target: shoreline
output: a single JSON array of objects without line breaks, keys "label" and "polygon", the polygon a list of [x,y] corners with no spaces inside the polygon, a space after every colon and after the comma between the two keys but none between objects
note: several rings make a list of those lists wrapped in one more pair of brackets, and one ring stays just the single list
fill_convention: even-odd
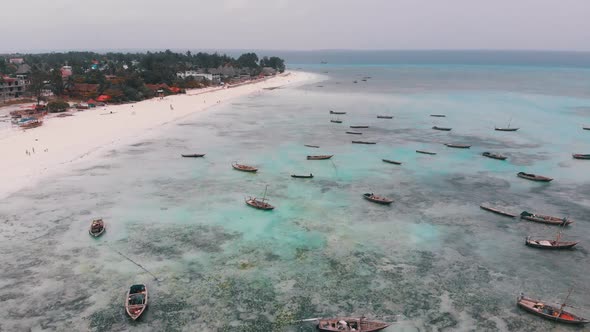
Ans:
[{"label": "shoreline", "polygon": [[255,93],[272,92],[268,88],[300,85],[321,78],[317,74],[295,71],[289,71],[283,74],[264,80],[227,88],[217,88],[206,91],[190,90],[186,94],[168,96],[161,99],[155,98],[131,104],[111,105],[73,113],[73,116],[59,118],[55,116],[45,118],[43,126],[29,130],[14,128],[4,128],[0,134],[0,149],[3,161],[0,166],[1,180],[0,199],[27,187],[33,186],[41,179],[66,170],[82,160],[87,161],[91,158],[100,158],[106,151],[128,143],[166,125],[180,120],[190,115],[208,110],[227,101]]}]

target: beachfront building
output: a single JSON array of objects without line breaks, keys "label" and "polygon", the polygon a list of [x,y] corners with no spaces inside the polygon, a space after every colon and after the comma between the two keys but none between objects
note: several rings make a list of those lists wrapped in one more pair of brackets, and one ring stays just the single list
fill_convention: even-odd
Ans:
[{"label": "beachfront building", "polygon": [[10,58],[9,61],[10,64],[20,65],[24,63],[24,58]]},{"label": "beachfront building", "polygon": [[177,77],[184,79],[191,77],[198,81],[207,80],[211,82],[217,83],[220,82],[221,78],[219,73],[206,73],[193,70],[189,70],[184,72],[179,72],[177,73]]},{"label": "beachfront building", "polygon": [[0,80],[0,101],[5,101],[13,99],[22,97],[25,91],[25,79],[13,78],[6,76],[2,76]]}]

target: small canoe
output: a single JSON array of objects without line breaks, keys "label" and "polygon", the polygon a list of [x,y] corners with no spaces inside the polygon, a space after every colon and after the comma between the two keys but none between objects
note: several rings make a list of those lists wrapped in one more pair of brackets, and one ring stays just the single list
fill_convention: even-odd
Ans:
[{"label": "small canoe", "polygon": [[516,215],[499,209],[483,205],[480,205],[480,208],[487,211],[493,212],[493,213],[508,217],[515,218],[516,216]]},{"label": "small canoe", "polygon": [[443,127],[433,126],[432,129],[442,131],[450,131],[453,129],[451,128],[447,128]]},{"label": "small canoe", "polygon": [[368,320],[367,318],[363,317],[358,318],[348,317],[339,317],[335,318],[318,319],[317,330],[324,332],[339,332],[346,331],[369,332],[373,332],[380,331],[388,327],[390,324],[384,322]]},{"label": "small canoe", "polygon": [[382,119],[393,119],[393,116],[387,116],[381,115],[377,115],[377,118]]},{"label": "small canoe", "polygon": [[551,320],[562,323],[574,325],[581,325],[589,323],[590,321],[557,307],[552,306],[545,303],[539,300],[528,298],[521,294],[517,301],[517,305],[521,308],[531,313],[542,317],[546,319]]},{"label": "small canoe", "polygon": [[382,159],[383,162],[389,163],[397,165],[402,165],[402,163],[400,162],[386,159]]},{"label": "small canoe", "polygon": [[296,174],[291,175],[291,177],[296,178],[312,178],[314,177],[313,174],[310,173],[309,175],[294,175]]},{"label": "small canoe", "polygon": [[527,237],[525,241],[526,245],[531,247],[543,249],[555,250],[570,249],[574,247],[579,242],[567,241],[546,240],[540,239],[534,239]]},{"label": "small canoe", "polygon": [[125,308],[128,315],[134,320],[136,320],[140,317],[147,307],[148,303],[148,292],[147,287],[143,284],[139,284],[135,285],[132,285],[127,293],[125,304]]},{"label": "small canoe", "polygon": [[508,158],[502,155],[489,152],[483,152],[482,155],[483,156],[494,159],[501,160],[505,160]]},{"label": "small canoe", "polygon": [[307,155],[307,160],[325,160],[329,159],[333,157],[333,155],[309,155],[308,157]]},{"label": "small canoe", "polygon": [[232,162],[232,167],[237,170],[245,172],[257,172],[258,170],[258,168],[251,166],[240,164],[234,162],[233,164]]},{"label": "small canoe", "polygon": [[321,146],[313,145],[306,145],[308,144],[304,145],[304,146],[312,148],[318,148]]},{"label": "small canoe", "polygon": [[89,234],[94,237],[98,237],[102,235],[106,230],[106,227],[103,220],[101,219],[95,219],[97,220],[93,220],[89,229]]},{"label": "small canoe", "polygon": [[360,135],[364,134],[362,132],[358,132],[346,131],[346,134]]},{"label": "small canoe", "polygon": [[496,131],[513,132],[519,130],[519,128],[503,128],[495,127],[495,131]]},{"label": "small canoe", "polygon": [[344,121],[340,120],[330,120],[330,122],[335,123],[341,123]]},{"label": "small canoe", "polygon": [[520,218],[523,219],[535,222],[553,225],[562,225],[564,226],[572,224],[574,222],[566,218],[561,218],[552,216],[536,214],[530,213],[526,211],[524,211],[520,214]]},{"label": "small canoe", "polygon": [[446,115],[440,114],[432,114],[429,116],[434,117],[446,117]]},{"label": "small canoe", "polygon": [[380,204],[387,205],[393,203],[393,200],[389,199],[385,197],[379,196],[372,193],[366,193],[362,196],[366,199],[372,202],[374,202]]},{"label": "small canoe", "polygon": [[446,146],[452,148],[454,148],[467,149],[471,147],[471,145],[456,144],[452,144],[448,143],[450,144],[443,144]]},{"label": "small canoe", "polygon": [[342,112],[332,111],[330,109],[330,114],[338,115],[342,115],[346,114],[346,112]]},{"label": "small canoe", "polygon": [[352,141],[353,144],[377,144],[377,142],[363,141]]},{"label": "small canoe", "polygon": [[196,158],[203,157],[206,155],[204,154],[181,154],[182,157],[187,158]]},{"label": "small canoe", "polygon": [[529,173],[521,172],[520,172],[516,174],[518,177],[526,179],[533,181],[542,182],[549,182],[553,180],[553,178],[546,177]]},{"label": "small canoe", "polygon": [[358,125],[354,126],[350,126],[350,128],[357,129],[365,129],[370,127],[368,126],[361,125]]},{"label": "small canoe", "polygon": [[583,130],[590,130],[590,127],[583,127]]},{"label": "small canoe", "polygon": [[422,150],[416,150],[417,153],[431,155],[436,155],[436,153],[432,152],[430,152]]},{"label": "small canoe", "polygon": [[574,154],[572,155],[574,159],[577,159],[590,160],[590,154]]},{"label": "small canoe", "polygon": [[275,207],[271,205],[263,200],[260,200],[256,198],[252,197],[249,198],[245,200],[246,204],[254,208],[262,210],[273,210]]}]

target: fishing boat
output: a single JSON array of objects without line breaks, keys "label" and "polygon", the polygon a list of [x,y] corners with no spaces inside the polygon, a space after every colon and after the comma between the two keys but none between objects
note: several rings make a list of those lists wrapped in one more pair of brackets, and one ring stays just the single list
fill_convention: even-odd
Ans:
[{"label": "fishing boat", "polygon": [[198,158],[203,157],[206,155],[204,154],[181,154],[182,157],[187,158]]},{"label": "fishing boat", "polygon": [[590,127],[583,127],[583,130],[590,130]]},{"label": "fishing boat", "polygon": [[572,155],[574,159],[580,159],[589,160],[590,158],[590,154],[574,154]]},{"label": "fishing boat", "polygon": [[339,115],[343,115],[347,113],[345,112],[339,112],[330,110],[330,114]]},{"label": "fishing boat", "polygon": [[394,201],[385,197],[379,196],[372,193],[366,193],[362,195],[364,196],[363,197],[368,200],[375,203],[387,205],[392,203]]},{"label": "fishing boat", "polygon": [[501,160],[506,160],[507,158],[507,157],[502,155],[489,152],[483,152],[482,155],[483,156],[494,159]]},{"label": "fishing boat", "polygon": [[341,123],[344,121],[340,120],[336,119],[338,120],[332,120],[334,119],[330,120],[330,122],[335,123]]},{"label": "fishing boat", "polygon": [[390,324],[384,322],[376,321],[369,320],[364,317],[357,318],[349,317],[339,317],[335,318],[318,319],[318,323],[317,327],[319,331],[328,332],[356,331],[359,332],[374,332],[382,330],[388,327]]},{"label": "fishing boat", "polygon": [[382,119],[393,119],[393,116],[377,115],[377,118]]},{"label": "fishing boat", "polygon": [[125,308],[128,315],[134,320],[136,320],[140,317],[147,307],[148,303],[148,292],[147,287],[143,284],[135,284],[137,285],[132,285],[127,293],[125,304]]},{"label": "fishing boat", "polygon": [[534,181],[541,182],[549,182],[553,180],[553,178],[546,177],[529,173],[521,172],[517,173],[517,175],[518,177]]},{"label": "fishing boat", "polygon": [[350,126],[350,128],[355,129],[365,129],[369,128],[369,126],[361,125],[358,125],[354,126]]},{"label": "fishing boat", "polygon": [[574,222],[572,221],[567,218],[562,218],[546,215],[535,214],[527,212],[528,211],[522,211],[519,218],[535,222],[553,225],[561,225],[566,226]]},{"label": "fishing boat", "polygon": [[515,218],[516,216],[516,215],[499,209],[488,206],[482,204],[481,206],[480,204],[480,208],[484,210],[489,211],[493,213],[508,217]]},{"label": "fishing boat", "polygon": [[442,114],[430,114],[431,117],[446,117],[446,115]]},{"label": "fishing boat", "polygon": [[318,148],[321,146],[313,145],[309,145],[308,144],[304,145],[304,146],[312,148]]},{"label": "fishing boat", "polygon": [[245,200],[246,204],[254,208],[262,210],[273,210],[275,207],[266,202],[266,198],[267,190],[268,186],[266,186],[263,198],[260,200],[255,197],[249,197],[249,198]]},{"label": "fishing boat", "polygon": [[365,141],[352,141],[353,144],[377,144],[377,142]]},{"label": "fishing boat", "polygon": [[471,145],[455,144],[447,143],[449,144],[443,144],[446,146],[452,148],[454,148],[467,149],[471,147]]},{"label": "fishing boat", "polygon": [[430,152],[422,150],[416,150],[416,153],[431,155],[436,155],[436,153],[432,152]]},{"label": "fishing boat", "polygon": [[257,172],[258,170],[258,168],[251,166],[240,164],[237,163],[237,162],[233,162],[235,163],[232,163],[232,167],[237,170],[245,172]]},{"label": "fishing boat", "polygon": [[442,131],[451,131],[452,129],[453,128],[449,128],[443,127],[433,126],[432,129]]},{"label": "fishing boat", "polygon": [[571,293],[571,288],[564,302],[558,307],[546,304],[542,301],[526,297],[522,293],[517,300],[517,305],[521,308],[531,313],[542,317],[549,320],[572,325],[583,325],[589,323],[590,321],[564,310],[564,307],[567,306],[566,302]]},{"label": "fishing boat", "polygon": [[346,131],[346,134],[360,135],[364,134],[362,132],[358,132]]},{"label": "fishing boat", "polygon": [[543,239],[534,239],[529,236],[526,237],[525,242],[526,245],[531,247],[543,249],[555,250],[570,249],[574,247],[579,242],[569,241],[561,241],[561,229],[557,234],[557,235],[555,240]]},{"label": "fishing boat", "polygon": [[307,160],[325,160],[329,159],[333,157],[333,155],[308,155],[307,158]]},{"label": "fishing boat", "polygon": [[89,234],[94,237],[98,237],[102,235],[106,230],[106,228],[103,220],[101,219],[96,219],[94,220],[93,220],[89,229]]},{"label": "fishing boat", "polygon": [[312,173],[308,174],[310,175],[294,175],[296,174],[291,175],[291,177],[296,178],[312,178],[314,177]]},{"label": "fishing boat", "polygon": [[402,165],[402,163],[397,161],[386,159],[382,159],[383,162],[389,163],[397,165]]},{"label": "fishing boat", "polygon": [[512,120],[511,118],[507,126],[508,127],[501,128],[503,127],[495,127],[496,132],[497,131],[512,132],[519,130],[518,129],[520,128],[510,128],[511,120]]},{"label": "fishing boat", "polygon": [[19,122],[19,127],[23,129],[32,129],[41,126],[43,123],[44,122],[35,118],[27,118],[20,121]]}]

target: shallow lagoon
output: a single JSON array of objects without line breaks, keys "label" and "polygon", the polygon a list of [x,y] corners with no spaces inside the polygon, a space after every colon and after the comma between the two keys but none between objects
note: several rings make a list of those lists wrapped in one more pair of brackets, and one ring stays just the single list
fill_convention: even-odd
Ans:
[{"label": "shallow lagoon", "polygon": [[[590,124],[590,97],[589,70],[533,68],[509,70],[504,68],[451,66],[329,67],[307,69],[328,72],[326,81],[297,88],[278,89],[247,97],[180,121],[159,134],[109,152],[101,161],[79,164],[72,171],[15,194],[0,203],[0,264],[0,317],[0,330],[187,331],[313,331],[312,324],[289,324],[291,320],[322,316],[363,315],[398,322],[386,331],[495,330],[516,331],[571,330],[520,311],[514,303],[519,292],[559,303],[571,285],[577,288],[570,301],[580,308],[572,311],[590,317],[588,248],[590,244],[590,162],[573,160],[570,153],[590,153],[590,132],[581,130],[582,123]],[[524,210],[570,217],[576,221],[564,235],[582,241],[576,251],[546,252],[524,247],[525,235],[555,235],[556,228],[501,217],[479,209],[481,202],[495,203],[517,213]],[[136,282],[146,282],[151,292],[150,308],[137,324],[126,318],[122,304],[127,286]],[[244,196],[261,195],[268,184],[270,202],[278,207],[270,213],[246,207]],[[97,241],[86,235],[90,219],[100,216],[107,221],[108,231]],[[390,207],[372,204],[360,198],[363,192],[375,192],[396,199]],[[541,184],[515,178],[519,170],[555,177],[551,184]],[[258,174],[247,174],[230,169],[232,160],[261,167]],[[480,157],[483,151],[496,151],[510,156],[506,162]],[[362,136],[344,134],[349,125],[369,125]],[[306,154],[335,154],[328,161],[306,161]],[[330,123],[329,109],[349,112],[339,117],[344,124]],[[508,125],[522,127],[517,133],[494,132],[493,127]],[[179,153],[194,152],[208,153],[204,159],[182,159]],[[157,276],[159,282],[117,253],[130,257]],[[442,143],[474,144],[469,150],[450,149]],[[352,145],[352,139],[376,140],[378,145]],[[314,173],[315,179],[291,179],[290,174]],[[431,130],[434,125],[454,127],[450,133]],[[436,157],[414,153],[417,148],[437,152]],[[382,158],[400,160],[402,167],[381,162]],[[393,120],[375,118],[377,114],[395,115]],[[446,118],[429,118],[431,113],[446,113]],[[303,144],[318,144],[320,149],[306,148]]]}]

